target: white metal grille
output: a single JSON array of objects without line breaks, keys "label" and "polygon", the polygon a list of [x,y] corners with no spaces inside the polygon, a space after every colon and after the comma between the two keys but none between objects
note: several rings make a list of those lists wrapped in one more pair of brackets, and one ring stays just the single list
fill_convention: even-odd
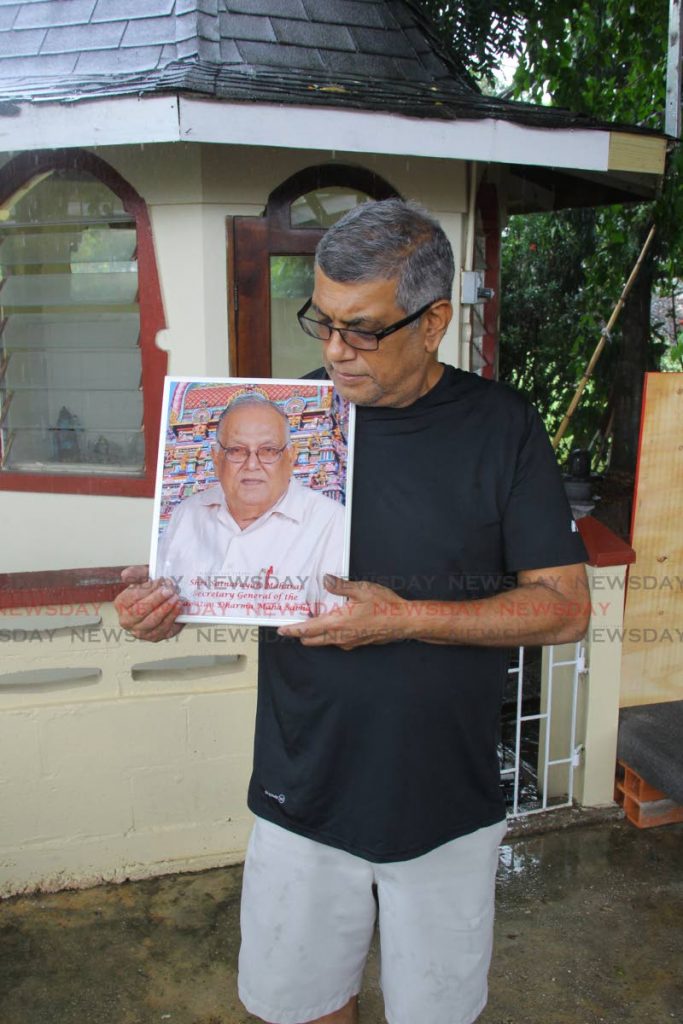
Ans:
[{"label": "white metal grille", "polygon": [[[525,691],[528,681],[525,675],[525,649],[520,646],[517,664],[509,668],[509,675],[516,678],[516,710],[513,746],[502,744],[501,775],[503,780],[512,786],[508,812],[508,817],[520,817],[572,805],[574,792],[574,772],[580,762],[581,748],[577,743],[577,714],[582,676],[585,672],[585,652],[582,643],[561,646],[562,653],[570,651],[571,657],[558,657],[558,648],[553,646],[544,649],[541,684],[538,696],[539,711],[525,711],[528,695]],[[525,730],[533,731],[535,743],[525,743]]]}]

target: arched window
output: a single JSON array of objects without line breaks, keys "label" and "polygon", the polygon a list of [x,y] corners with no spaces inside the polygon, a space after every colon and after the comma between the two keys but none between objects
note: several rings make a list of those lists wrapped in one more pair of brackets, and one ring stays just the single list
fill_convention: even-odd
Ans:
[{"label": "arched window", "polygon": [[152,495],[166,354],[155,348],[155,334],[164,324],[149,221],[143,200],[112,168],[91,154],[77,151],[30,153],[10,161],[0,172],[0,487],[4,489],[79,493]]},{"label": "arched window", "polygon": [[297,377],[320,364],[320,343],[302,333],[296,319],[296,312],[312,293],[314,249],[326,230],[352,208],[367,200],[398,197],[398,193],[383,179],[365,168],[338,164],[330,164],[307,168],[293,175],[272,192],[262,217],[234,218],[230,252],[233,284],[230,324],[231,366],[235,374],[248,377],[270,376]]}]

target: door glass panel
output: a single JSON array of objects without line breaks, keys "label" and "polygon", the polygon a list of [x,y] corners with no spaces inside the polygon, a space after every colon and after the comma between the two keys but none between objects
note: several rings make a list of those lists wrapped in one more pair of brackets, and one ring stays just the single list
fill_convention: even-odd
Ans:
[{"label": "door glass panel", "polygon": [[351,190],[345,187],[337,186],[330,186],[315,190],[297,198],[290,206],[290,223],[293,228],[327,228],[335,223],[350,210],[371,198],[363,192]]},{"label": "door glass panel", "polygon": [[272,350],[272,373],[274,377],[297,378],[321,365],[321,342],[302,332],[295,314],[312,294],[314,254],[301,255],[282,255],[270,257],[271,344]]}]

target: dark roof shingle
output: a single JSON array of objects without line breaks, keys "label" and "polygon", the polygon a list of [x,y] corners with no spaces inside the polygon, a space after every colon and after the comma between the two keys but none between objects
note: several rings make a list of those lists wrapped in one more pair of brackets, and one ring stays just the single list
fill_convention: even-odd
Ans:
[{"label": "dark roof shingle", "polygon": [[228,6],[232,12],[259,15],[264,15],[305,20],[309,20],[302,0],[280,0],[276,3],[260,0],[231,0]]},{"label": "dark roof shingle", "polygon": [[151,46],[145,47],[126,48],[98,51],[89,51],[79,55],[74,74],[111,74],[137,72],[141,69],[153,70],[157,67],[161,54],[162,46]]},{"label": "dark roof shingle", "polygon": [[4,31],[13,27],[20,8],[18,4],[13,4],[0,7],[0,31]]},{"label": "dark roof shingle", "polygon": [[311,21],[316,21],[383,28],[385,24],[381,11],[382,4],[364,2],[364,0],[304,0],[305,9]]},{"label": "dark roof shingle", "polygon": [[42,28],[49,28],[61,25],[76,25],[89,22],[95,6],[96,0],[63,0],[57,5],[48,0],[45,2],[35,2],[27,4],[19,4],[19,10],[14,25],[14,29],[35,27]]},{"label": "dark roof shingle", "polygon": [[276,42],[276,34],[269,18],[231,12],[221,13],[219,20],[221,37],[239,42],[244,41],[261,41]]},{"label": "dark roof shingle", "polygon": [[352,26],[350,30],[356,43],[358,52],[368,54],[387,55],[410,58],[415,58],[415,48],[403,31]]},{"label": "dark roof shingle", "polygon": [[46,35],[47,29],[10,30],[2,33],[2,42],[0,46],[0,52],[3,58],[17,56],[22,56],[26,58],[26,62],[35,59],[35,55],[39,53]]},{"label": "dark roof shingle", "polygon": [[[430,88],[436,74],[444,82],[455,75],[455,67],[410,15],[410,0],[26,0],[5,5],[7,13],[0,22],[0,75],[6,82],[15,79],[15,97],[25,99],[77,97],[82,86],[91,95],[93,82],[79,82],[78,75],[99,66],[103,74],[146,73],[153,67],[160,71],[178,60],[191,59],[242,66],[249,80],[257,86],[258,72],[285,68],[306,74],[316,70],[333,74],[343,73],[367,80],[408,81]],[[75,52],[80,55],[75,69],[62,77],[48,57]],[[124,82],[98,83],[102,95],[118,93]],[[2,69],[4,62],[20,55],[24,62]],[[145,91],[153,91],[154,83],[147,78]],[[428,67],[422,55],[431,54],[432,66]],[[453,83],[456,88],[467,87],[464,79]]]},{"label": "dark roof shingle", "polygon": [[65,26],[48,29],[40,50],[41,54],[49,54],[64,53],[75,51],[86,52],[90,51],[117,48],[121,42],[126,26],[124,21],[117,22],[92,24],[77,26]]},{"label": "dark roof shingle", "polygon": [[413,0],[22,0],[0,0],[0,100],[39,102],[173,92],[193,93],[225,100],[340,107],[445,119],[495,117],[544,127],[598,124],[591,119],[544,107],[502,101],[480,95],[458,55],[444,50],[428,20]]},{"label": "dark roof shingle", "polygon": [[312,69],[323,69],[324,65],[319,51],[314,48],[280,45],[275,42],[259,42],[240,39],[236,45],[246,64],[271,68],[286,67],[293,70]]},{"label": "dark roof shingle", "polygon": [[271,23],[278,41],[284,43],[319,47],[317,48],[355,51],[357,47],[347,27],[342,25],[318,24],[303,22],[296,20],[280,18],[270,18]]},{"label": "dark roof shingle", "polygon": [[[68,81],[74,70],[78,56],[76,52],[66,54],[44,55],[41,62],[45,76],[50,76],[61,81]],[[0,93],[12,96],[17,94],[16,84],[17,80],[21,81],[25,66],[25,61],[23,57],[14,57],[8,56],[0,60],[0,80],[3,84],[0,88]],[[19,90],[19,95],[22,99],[25,89]]]},{"label": "dark roof shingle", "polygon": [[121,46],[127,46],[155,45],[176,42],[176,19],[172,16],[148,18],[128,22],[121,40]]},{"label": "dark roof shingle", "polygon": [[[97,0],[97,4],[91,20],[98,21],[132,20],[173,14],[173,9],[179,5],[172,0],[131,0]],[[56,6],[54,0],[50,0],[51,6]],[[197,4],[191,3],[190,5],[193,9]],[[63,0],[59,0],[60,5]]]}]

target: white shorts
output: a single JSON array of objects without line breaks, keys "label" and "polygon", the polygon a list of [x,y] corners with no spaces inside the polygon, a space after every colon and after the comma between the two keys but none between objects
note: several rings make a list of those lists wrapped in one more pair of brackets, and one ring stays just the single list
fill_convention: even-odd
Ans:
[{"label": "white shorts", "polygon": [[495,878],[499,845],[507,829],[504,821],[447,843],[422,856],[407,861],[378,864],[300,836],[257,817],[246,854],[241,911],[242,945],[239,958],[239,996],[249,1012],[273,1024],[302,1024],[338,1010],[359,992],[377,913],[371,885],[377,883],[381,956],[381,981],[388,1024],[469,1024],[477,1018],[487,1000],[487,977],[492,947]]}]

